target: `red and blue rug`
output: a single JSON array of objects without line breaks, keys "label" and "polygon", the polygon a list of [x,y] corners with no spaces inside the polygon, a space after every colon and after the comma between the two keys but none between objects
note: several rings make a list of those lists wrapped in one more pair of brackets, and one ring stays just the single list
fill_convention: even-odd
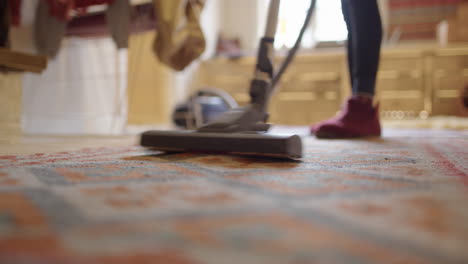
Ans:
[{"label": "red and blue rug", "polygon": [[448,132],[395,134],[372,140],[317,140],[310,137],[304,137],[306,156],[300,162],[249,157],[200,154],[166,154],[145,150],[139,147],[96,148],[73,152],[0,157],[0,263],[91,263],[171,263],[186,264],[205,263],[216,264],[249,263],[261,264],[292,263],[468,263],[468,138],[466,133]]}]

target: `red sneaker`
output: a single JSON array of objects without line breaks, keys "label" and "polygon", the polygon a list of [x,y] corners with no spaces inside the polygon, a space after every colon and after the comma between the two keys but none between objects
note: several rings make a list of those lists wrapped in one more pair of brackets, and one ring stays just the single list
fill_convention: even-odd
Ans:
[{"label": "red sneaker", "polygon": [[343,107],[339,115],[333,118],[321,122],[310,127],[311,134],[313,134],[318,138],[345,138],[364,137],[381,136],[381,129],[379,119],[379,115],[378,106],[374,107],[372,103],[372,99],[358,96],[354,96],[349,99]]}]

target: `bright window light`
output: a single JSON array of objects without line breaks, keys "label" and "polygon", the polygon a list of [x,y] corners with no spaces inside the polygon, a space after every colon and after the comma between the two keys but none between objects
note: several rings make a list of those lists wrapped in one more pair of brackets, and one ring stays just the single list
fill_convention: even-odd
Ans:
[{"label": "bright window light", "polygon": [[283,0],[280,5],[280,9],[278,23],[277,33],[275,39],[275,46],[279,48],[284,47],[292,47],[298,35],[300,30],[308,8],[310,0],[297,0],[291,1]]},{"label": "bright window light", "polygon": [[341,9],[341,0],[318,0],[317,3],[316,22],[316,26],[314,30],[316,31],[315,36],[316,41],[341,41],[346,40],[347,36],[347,30],[346,25],[344,21]]},{"label": "bright window light", "polygon": [[[328,41],[344,41],[347,37],[347,30],[343,18],[341,7],[341,0],[317,0],[316,9],[311,25],[305,33],[302,43],[303,47],[312,47],[314,43]],[[298,35],[307,12],[310,5],[310,0],[297,0],[291,1],[283,0],[281,2],[278,26],[277,34],[275,40],[275,47],[280,48],[284,47],[289,48],[293,46]],[[268,4],[269,0],[264,3]]]}]

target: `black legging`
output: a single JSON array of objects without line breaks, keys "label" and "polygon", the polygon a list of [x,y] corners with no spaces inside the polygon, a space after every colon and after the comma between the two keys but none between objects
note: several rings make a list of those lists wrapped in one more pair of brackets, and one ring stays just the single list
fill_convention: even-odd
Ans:
[{"label": "black legging", "polygon": [[353,95],[361,94],[374,95],[376,78],[379,64],[381,42],[382,38],[382,27],[379,9],[378,8],[377,0],[341,0],[342,4],[342,9],[348,32],[348,41],[347,48],[349,69]]}]

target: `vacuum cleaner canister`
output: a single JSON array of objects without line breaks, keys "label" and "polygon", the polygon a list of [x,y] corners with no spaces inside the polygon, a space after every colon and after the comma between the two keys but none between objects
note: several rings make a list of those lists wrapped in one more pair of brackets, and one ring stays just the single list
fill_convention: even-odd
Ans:
[{"label": "vacuum cleaner canister", "polygon": [[204,133],[184,130],[182,131],[148,131],[143,133],[141,137],[141,145],[155,150],[179,152],[194,152],[217,153],[248,155],[259,156],[277,157],[295,159],[302,157],[302,147],[301,138],[297,135],[288,135],[261,133],[210,133],[208,132]]}]

